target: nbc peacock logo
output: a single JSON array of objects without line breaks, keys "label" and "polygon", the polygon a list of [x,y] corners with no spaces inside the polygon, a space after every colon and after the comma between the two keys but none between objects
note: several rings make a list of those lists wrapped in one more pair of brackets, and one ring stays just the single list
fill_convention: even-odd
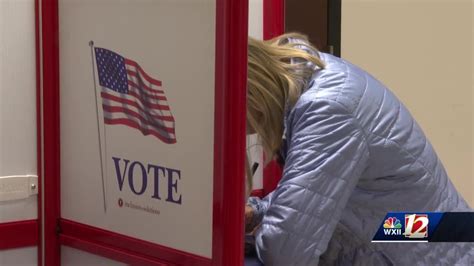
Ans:
[{"label": "nbc peacock logo", "polygon": [[385,235],[402,235],[402,229],[401,231],[402,225],[400,221],[400,220],[395,217],[388,217],[384,222],[383,227],[384,229],[383,230]]}]

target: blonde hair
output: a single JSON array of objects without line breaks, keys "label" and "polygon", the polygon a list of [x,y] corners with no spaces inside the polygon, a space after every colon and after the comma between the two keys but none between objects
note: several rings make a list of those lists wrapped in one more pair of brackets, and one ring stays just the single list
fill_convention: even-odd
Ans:
[{"label": "blonde hair", "polygon": [[316,53],[317,49],[312,46],[304,35],[292,33],[283,35],[267,41],[259,41],[250,37],[248,42],[247,115],[247,126],[258,134],[264,150],[267,162],[271,161],[279,150],[282,142],[284,112],[286,108],[292,108],[307,85],[310,78],[318,67],[324,69],[324,64]]}]

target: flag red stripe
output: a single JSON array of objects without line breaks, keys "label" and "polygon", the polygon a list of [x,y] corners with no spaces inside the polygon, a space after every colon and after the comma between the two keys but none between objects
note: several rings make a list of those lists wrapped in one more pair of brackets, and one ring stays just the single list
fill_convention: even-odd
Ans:
[{"label": "flag red stripe", "polygon": [[142,87],[144,91],[149,93],[153,93],[164,94],[164,91],[160,90],[152,89],[150,88],[146,85],[142,83],[143,86],[140,86],[133,81],[129,79],[128,80],[128,85],[134,87],[138,89],[142,89]]},{"label": "flag red stripe", "polygon": [[[115,97],[133,102],[133,103],[128,102],[128,104],[124,106],[129,109],[134,110],[133,108],[139,109],[134,111],[145,113],[152,117],[166,121],[174,122],[175,121],[169,109],[167,110],[156,109],[150,108],[139,99],[131,99],[126,96],[137,98],[135,94],[124,96],[120,95],[116,95],[116,92],[108,91],[107,88],[102,87],[102,93]],[[111,106],[124,107],[123,101],[117,101],[109,99],[110,97],[102,99],[105,101],[111,101],[107,105]],[[163,106],[167,106],[166,100]],[[148,103],[150,102],[145,102]]]},{"label": "flag red stripe", "polygon": [[166,126],[149,120],[143,117],[138,113],[132,110],[125,108],[110,106],[103,104],[103,107],[104,111],[111,113],[124,113],[139,119],[142,122],[149,126],[154,127],[173,134],[175,133],[175,129],[172,127],[166,127]]},{"label": "flag red stripe", "polygon": [[[152,92],[159,93],[165,93],[163,92],[165,91],[161,90],[155,88],[152,88],[153,84],[150,87],[149,85],[144,83],[145,82],[141,82],[142,84],[145,88],[146,89]],[[130,76],[134,77],[142,81],[142,79],[138,74],[136,71],[131,70],[127,70],[127,74]],[[140,88],[139,87],[133,80],[132,82],[136,88]],[[130,77],[128,80],[130,81]]]},{"label": "flag red stripe", "polygon": [[153,130],[150,130],[142,128],[139,124],[131,120],[122,118],[120,119],[109,119],[104,117],[104,120],[105,124],[115,125],[120,124],[128,126],[136,129],[141,131],[143,135],[152,135],[156,137],[162,141],[168,144],[172,144],[176,143],[176,139],[174,138],[168,138]]},{"label": "flag red stripe", "polygon": [[[167,100],[167,98],[165,96],[151,95],[145,92],[146,91],[141,91],[142,92],[144,93],[146,98],[150,98],[156,100],[168,101]],[[136,92],[140,89],[138,89],[132,86],[131,85],[132,89],[129,89],[129,90],[128,94],[133,96],[137,98],[140,98],[139,93],[140,91]]]},{"label": "flag red stripe", "polygon": [[[138,103],[128,99],[119,97],[109,94],[105,92],[101,92],[101,96],[106,99],[112,100],[118,102],[131,105],[135,107],[140,108]],[[145,107],[160,110],[170,110],[169,106],[165,105],[155,104],[145,101],[139,98],[137,98]]]},{"label": "flag red stripe", "polygon": [[[136,113],[136,111],[122,107],[118,106],[111,106],[103,104],[104,110],[111,112],[118,112],[126,110],[130,110]],[[167,116],[148,114],[153,118],[168,122],[175,122],[174,117],[172,116]],[[141,112],[145,112],[143,109],[139,108],[139,109]]]},{"label": "flag red stripe", "polygon": [[151,83],[158,86],[161,86],[161,81],[154,79],[147,74],[141,67],[139,64],[132,60],[125,58],[124,63],[132,66],[135,67],[146,80]]},{"label": "flag red stripe", "polygon": [[[136,107],[137,106],[133,106],[136,108],[141,112],[147,113],[150,117],[152,117],[156,119],[158,119],[169,122],[175,122],[174,118],[172,115],[166,116],[168,115],[157,115],[150,112],[148,112],[140,106]],[[117,110],[115,108],[124,108],[120,106],[115,106],[105,105],[108,106],[110,108],[114,108],[113,110]]]}]

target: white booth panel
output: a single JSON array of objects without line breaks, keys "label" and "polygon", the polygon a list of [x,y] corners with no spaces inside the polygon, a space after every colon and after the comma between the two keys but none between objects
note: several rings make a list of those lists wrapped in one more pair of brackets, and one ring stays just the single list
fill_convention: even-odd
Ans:
[{"label": "white booth panel", "polygon": [[[247,153],[249,157],[251,167],[254,163],[258,163],[259,165],[253,177],[253,189],[263,189],[263,154],[262,147],[259,142],[256,134],[252,135],[247,135]],[[249,36],[258,39],[263,39],[263,0],[249,0]]]},{"label": "white booth panel", "polygon": [[126,264],[119,262],[103,257],[76,249],[62,246],[61,249],[61,265],[66,266],[82,266],[86,265],[93,266],[102,266],[100,265],[109,266],[121,266]]},{"label": "white booth panel", "polygon": [[[61,214],[63,218],[89,225],[208,258],[212,257],[213,165],[214,148],[215,38],[215,0],[135,1],[117,1],[101,0],[87,1],[59,0],[60,85],[61,137]],[[113,85],[104,83],[106,70],[116,66],[105,63],[118,58],[122,61],[118,65],[122,74],[119,85],[127,89],[130,81],[131,93],[120,91]],[[141,112],[153,117],[152,126],[143,124]],[[146,88],[149,92],[137,97],[131,94]]]},{"label": "white booth panel", "polygon": [[249,36],[259,39],[263,39],[263,0],[250,0],[249,3],[249,26],[248,30]]},{"label": "white booth panel", "polygon": [[24,248],[5,250],[0,250],[0,266],[30,266],[37,265],[37,247],[27,247],[29,248]]},{"label": "white booth panel", "polygon": [[32,196],[26,199],[12,201],[0,202],[0,223],[12,222],[15,221],[28,220],[37,219],[37,196]]},{"label": "white booth panel", "polygon": [[[0,176],[37,174],[37,159],[36,138],[37,134],[36,123],[36,83],[35,50],[35,17],[34,0],[0,0],[0,7],[0,130]],[[32,195],[29,199],[21,200],[0,202],[0,223],[20,220],[37,219],[37,197]]]},{"label": "white booth panel", "polygon": [[258,163],[258,167],[255,172],[253,178],[253,188],[254,190],[263,188],[263,152],[262,147],[259,140],[258,139],[256,134],[252,135],[248,135],[247,138],[247,152],[249,159],[250,166],[254,165],[254,163]]}]

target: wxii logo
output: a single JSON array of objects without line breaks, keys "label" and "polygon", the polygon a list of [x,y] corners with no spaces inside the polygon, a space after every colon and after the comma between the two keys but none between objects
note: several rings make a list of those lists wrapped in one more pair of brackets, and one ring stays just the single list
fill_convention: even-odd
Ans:
[{"label": "wxii logo", "polygon": [[428,229],[429,219],[427,214],[405,214],[405,229],[404,236],[408,238],[427,238],[428,236]]},{"label": "wxii logo", "polygon": [[384,228],[383,231],[385,235],[402,235],[402,231],[401,228],[402,226],[400,220],[395,217],[389,217],[384,221],[383,228]]}]

